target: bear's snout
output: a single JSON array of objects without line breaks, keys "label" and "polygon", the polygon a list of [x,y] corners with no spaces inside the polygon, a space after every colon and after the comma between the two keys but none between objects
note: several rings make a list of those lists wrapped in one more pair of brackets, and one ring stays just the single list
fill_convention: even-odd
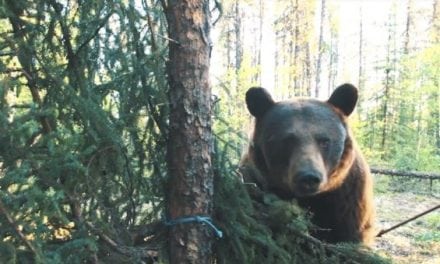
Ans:
[{"label": "bear's snout", "polygon": [[319,172],[312,170],[304,170],[299,172],[298,172],[295,177],[297,193],[301,196],[305,196],[314,194],[314,193],[318,192],[320,184],[321,184],[323,178],[320,172]]}]

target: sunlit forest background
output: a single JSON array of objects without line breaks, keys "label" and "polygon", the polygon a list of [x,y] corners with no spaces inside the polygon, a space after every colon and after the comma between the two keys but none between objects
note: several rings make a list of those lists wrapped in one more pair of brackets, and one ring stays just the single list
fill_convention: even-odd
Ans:
[{"label": "sunlit forest background", "polygon": [[297,96],[314,97],[325,99],[337,85],[347,82],[355,84],[360,89],[360,99],[356,114],[352,119],[357,138],[372,165],[409,170],[440,171],[440,85],[440,15],[437,1],[355,1],[319,0],[310,1],[223,1],[224,17],[215,27],[213,66],[213,83],[224,108],[221,112],[226,115],[238,131],[242,131],[242,125],[248,123],[248,116],[243,106],[244,93],[250,86],[262,86],[270,90],[278,100]]},{"label": "sunlit forest background", "polygon": [[[167,175],[166,152],[169,106],[167,75],[168,46],[167,27],[161,0],[91,1],[57,0],[0,0],[0,263],[104,263],[156,263],[141,261],[155,259],[163,248],[164,241],[156,241],[152,225],[161,219],[164,209]],[[232,175],[236,171],[251,128],[251,118],[244,104],[244,94],[250,86],[264,86],[279,100],[298,96],[325,99],[336,86],[348,81],[360,89],[360,101],[350,121],[357,139],[371,166],[406,171],[440,173],[440,0],[277,0],[271,1],[225,0],[211,1],[212,41],[211,79],[214,128],[213,163],[214,175]],[[408,204],[408,208],[382,218],[397,222],[403,214],[413,215],[417,206],[429,207],[438,204],[439,181],[388,177],[377,180],[378,203],[390,201],[389,188],[404,194],[418,189],[423,195],[400,196],[379,213]],[[403,232],[417,241],[401,247],[422,249],[419,253],[435,263],[440,245],[440,215],[436,212],[424,223]],[[382,250],[390,252],[396,249],[386,243]],[[419,258],[411,258],[400,263],[420,262]],[[402,246],[396,238],[392,244]]]}]

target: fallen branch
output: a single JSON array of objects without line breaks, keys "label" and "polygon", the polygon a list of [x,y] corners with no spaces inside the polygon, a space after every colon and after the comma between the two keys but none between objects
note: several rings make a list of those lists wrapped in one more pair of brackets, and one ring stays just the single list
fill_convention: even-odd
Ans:
[{"label": "fallen branch", "polygon": [[420,217],[440,208],[440,205],[438,205],[425,211],[416,215],[415,216],[408,219],[393,226],[387,229],[382,230],[375,236],[380,237],[383,235],[399,227]]},{"label": "fallen branch", "polygon": [[408,172],[404,171],[400,171],[392,169],[371,168],[371,173],[378,174],[389,175],[391,176],[408,177],[435,180],[440,180],[440,174],[436,173],[422,172],[416,172],[410,171]]}]

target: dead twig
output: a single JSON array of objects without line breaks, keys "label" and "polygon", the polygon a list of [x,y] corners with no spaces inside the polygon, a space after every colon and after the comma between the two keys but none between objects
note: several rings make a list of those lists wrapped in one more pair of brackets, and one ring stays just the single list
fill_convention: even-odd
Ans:
[{"label": "dead twig", "polygon": [[440,208],[440,204],[436,206],[423,212],[416,215],[415,216],[408,219],[393,226],[387,229],[382,230],[375,236],[377,237],[381,237],[382,235],[387,233],[391,231],[416,219],[433,211]]}]

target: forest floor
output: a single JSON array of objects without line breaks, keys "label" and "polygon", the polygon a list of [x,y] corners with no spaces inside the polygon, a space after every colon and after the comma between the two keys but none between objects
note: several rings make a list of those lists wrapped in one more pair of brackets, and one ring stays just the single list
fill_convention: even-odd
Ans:
[{"label": "forest floor", "polygon": [[[404,264],[414,263],[421,264],[436,264],[440,263],[440,210],[438,209],[411,222],[387,233],[377,239],[374,248],[379,254],[392,259],[393,263]],[[410,192],[385,192],[376,194],[377,218],[377,223],[380,230],[386,229],[435,206],[440,204],[440,196],[415,194]]]}]

